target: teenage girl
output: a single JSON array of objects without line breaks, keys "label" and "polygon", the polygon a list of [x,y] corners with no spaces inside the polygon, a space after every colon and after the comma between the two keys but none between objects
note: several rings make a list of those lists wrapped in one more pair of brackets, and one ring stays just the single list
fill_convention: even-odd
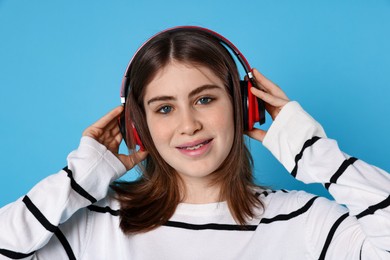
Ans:
[{"label": "teenage girl", "polygon": [[[114,109],[84,131],[78,148],[68,155],[68,165],[57,173],[44,179],[22,198],[0,209],[0,259],[6,259],[390,259],[390,174],[340,151],[335,141],[326,137],[323,128],[294,101],[290,101],[282,90],[256,70],[249,71],[243,89],[235,61],[218,34],[202,28],[183,27],[162,32],[147,41],[134,56],[126,72],[123,89],[125,104]],[[244,140],[244,134],[264,144],[295,178],[308,183],[322,183],[334,197],[333,201],[299,191],[269,190],[255,184],[253,178],[253,160]],[[248,121],[250,111],[260,112],[261,103],[248,105],[242,94],[247,90],[248,97],[253,95],[264,102],[273,122],[268,130],[255,129]],[[140,174],[136,181],[126,182],[116,180],[135,166]],[[124,137],[131,155],[118,154],[118,148]]]}]

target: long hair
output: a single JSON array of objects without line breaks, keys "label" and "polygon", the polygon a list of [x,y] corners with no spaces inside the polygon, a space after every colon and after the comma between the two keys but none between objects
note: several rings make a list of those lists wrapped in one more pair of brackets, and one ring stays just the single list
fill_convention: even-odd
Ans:
[{"label": "long hair", "polygon": [[137,52],[130,65],[130,90],[128,94],[125,111],[127,135],[127,143],[128,147],[134,147],[134,137],[131,130],[133,122],[145,148],[149,153],[147,157],[139,166],[141,173],[139,178],[134,182],[117,181],[111,186],[115,192],[115,197],[120,203],[120,226],[124,233],[130,234],[149,231],[166,223],[172,216],[183,197],[183,192],[180,178],[174,169],[164,161],[155,147],[148,129],[143,101],[146,87],[154,78],[156,74],[170,62],[175,61],[186,64],[207,67],[221,79],[230,97],[233,106],[235,131],[233,143],[230,152],[213,176],[213,185],[220,185],[220,199],[226,201],[233,216],[237,223],[244,225],[248,219],[254,217],[255,209],[263,206],[254,191],[255,186],[252,173],[253,163],[251,155],[245,144],[244,137],[243,119],[239,78],[239,74],[234,60],[229,52],[218,40],[203,31],[186,30],[163,32],[151,39]]}]

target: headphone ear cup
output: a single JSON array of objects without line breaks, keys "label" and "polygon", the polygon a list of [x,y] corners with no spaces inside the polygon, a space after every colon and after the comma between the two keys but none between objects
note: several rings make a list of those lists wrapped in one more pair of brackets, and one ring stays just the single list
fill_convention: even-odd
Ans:
[{"label": "headphone ear cup", "polygon": [[[126,121],[125,118],[125,112],[123,111],[118,119],[118,123],[120,131],[122,135],[123,140],[125,141],[126,145],[130,150],[131,148],[129,145],[127,141]],[[141,140],[139,136],[134,123],[132,122],[131,124],[132,132],[135,142],[135,144],[139,146],[141,151],[143,151],[145,150]]]},{"label": "headphone ear cup", "polygon": [[118,124],[122,137],[126,144],[127,146],[127,136],[125,120],[125,114],[124,110],[123,110],[118,119]]},{"label": "headphone ear cup", "polygon": [[253,125],[258,121],[262,125],[265,121],[265,110],[264,101],[256,97],[250,90],[252,86],[251,81],[240,81],[240,85],[242,98],[242,106],[244,126],[244,131],[248,131],[253,129]]},{"label": "headphone ear cup", "polygon": [[145,151],[145,149],[143,144],[141,140],[135,125],[133,121],[131,124],[133,134],[136,144],[137,145],[139,146],[141,151]]},{"label": "headphone ear cup", "polygon": [[249,105],[248,98],[248,81],[240,81],[241,97],[241,101],[243,117],[244,131],[248,131],[249,127],[249,116],[248,109]]},{"label": "headphone ear cup", "polygon": [[[261,99],[252,94],[252,92],[250,92],[249,97],[249,99],[252,99],[254,105],[252,109],[253,109],[253,115],[255,115],[254,121],[253,123],[257,122],[261,125],[265,123],[266,117],[265,102]],[[248,88],[252,87],[252,85],[250,82],[250,87]]]}]

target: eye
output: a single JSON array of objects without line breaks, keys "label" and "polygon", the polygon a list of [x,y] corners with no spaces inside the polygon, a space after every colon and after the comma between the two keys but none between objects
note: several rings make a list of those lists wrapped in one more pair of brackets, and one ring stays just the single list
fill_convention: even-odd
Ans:
[{"label": "eye", "polygon": [[160,107],[157,111],[159,113],[163,114],[167,114],[171,112],[172,111],[172,107],[170,106],[164,106]]},{"label": "eye", "polygon": [[212,102],[213,99],[210,97],[204,97],[200,98],[197,102],[197,103],[202,105],[207,104],[211,102]]}]

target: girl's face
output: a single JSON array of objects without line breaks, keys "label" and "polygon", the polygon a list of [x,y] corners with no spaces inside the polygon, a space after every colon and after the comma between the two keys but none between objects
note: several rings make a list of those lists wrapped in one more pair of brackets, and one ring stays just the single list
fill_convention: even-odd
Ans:
[{"label": "girl's face", "polygon": [[152,139],[159,153],[168,164],[175,169],[185,182],[208,180],[210,174],[217,170],[229,153],[233,144],[234,130],[233,109],[231,100],[222,82],[212,71],[205,67],[185,64],[173,61],[159,71],[151,82],[146,86],[144,104],[147,122]]}]

